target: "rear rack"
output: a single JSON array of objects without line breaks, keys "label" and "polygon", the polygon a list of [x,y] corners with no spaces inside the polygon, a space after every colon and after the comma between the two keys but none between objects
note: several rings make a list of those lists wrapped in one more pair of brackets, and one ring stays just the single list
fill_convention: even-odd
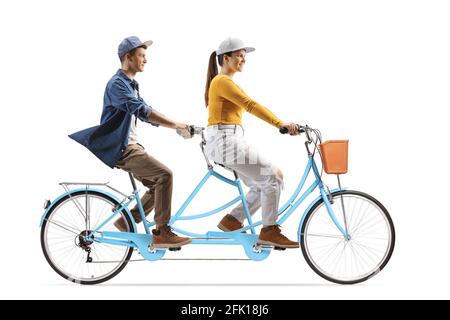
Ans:
[{"label": "rear rack", "polygon": [[104,183],[94,182],[62,182],[58,184],[61,185],[64,189],[67,192],[71,191],[70,190],[68,186],[73,185],[83,185],[86,187],[86,191],[91,186],[103,186],[108,188],[120,194],[125,197],[127,197],[129,196],[125,194],[113,187],[109,185],[109,182]]}]

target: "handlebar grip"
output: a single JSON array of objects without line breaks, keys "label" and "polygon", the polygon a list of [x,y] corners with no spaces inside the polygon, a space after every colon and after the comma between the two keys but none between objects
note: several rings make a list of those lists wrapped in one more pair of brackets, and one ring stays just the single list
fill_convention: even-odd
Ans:
[{"label": "handlebar grip", "polygon": [[202,134],[202,133],[204,129],[203,127],[198,127],[194,125],[190,125],[189,128],[190,128],[190,132],[191,136],[194,136],[196,134]]},{"label": "handlebar grip", "polygon": [[279,131],[281,134],[285,134],[288,133],[288,129],[285,127],[281,127],[279,130]]},{"label": "handlebar grip", "polygon": [[[281,134],[285,134],[288,133],[288,128],[284,127],[281,127],[279,130],[279,131]],[[300,133],[304,133],[305,131],[305,130],[302,126],[298,125],[296,125],[298,130]]]}]

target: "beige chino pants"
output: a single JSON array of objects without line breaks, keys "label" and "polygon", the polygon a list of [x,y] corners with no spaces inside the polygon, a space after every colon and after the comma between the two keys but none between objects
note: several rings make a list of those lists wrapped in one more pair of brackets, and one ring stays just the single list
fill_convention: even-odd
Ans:
[{"label": "beige chino pants", "polygon": [[[144,147],[139,144],[132,144],[127,146],[122,156],[116,164],[118,168],[130,173],[148,189],[141,199],[146,217],[155,208],[155,223],[159,225],[168,224],[171,216],[171,207],[173,183],[172,171],[145,151]],[[137,205],[130,211],[137,223],[141,222],[142,218]]]}]

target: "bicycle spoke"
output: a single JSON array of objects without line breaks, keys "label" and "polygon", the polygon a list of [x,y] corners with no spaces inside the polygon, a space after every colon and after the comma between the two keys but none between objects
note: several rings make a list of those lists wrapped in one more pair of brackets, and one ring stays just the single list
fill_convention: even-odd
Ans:
[{"label": "bicycle spoke", "polygon": [[[354,239],[353,244],[354,244],[370,252],[374,251],[379,252],[382,256],[385,252],[385,247],[384,249],[380,249],[375,247],[364,244],[355,240]],[[374,254],[375,256],[375,253],[371,253]]]},{"label": "bicycle spoke", "polygon": [[[356,225],[353,230],[353,232],[358,229],[360,225],[363,221],[363,220],[367,213],[367,209],[368,211],[370,208],[370,203],[361,203],[361,205],[357,213],[359,217],[359,219]],[[365,211],[362,211],[363,210]]]},{"label": "bicycle spoke", "polygon": [[64,224],[60,222],[51,221],[47,221],[50,223],[73,234],[77,235],[81,232],[79,230],[75,229],[69,229],[72,227],[68,226],[64,226]]},{"label": "bicycle spoke", "polygon": [[325,264],[331,256],[331,253],[341,244],[343,240],[341,240],[335,244],[331,245],[328,246],[327,250],[323,250],[316,253],[318,260],[322,259],[324,256],[325,258],[326,259],[321,262]]},{"label": "bicycle spoke", "polygon": [[333,274],[335,270],[340,268],[343,266],[339,263],[341,260],[343,255],[344,255],[347,244],[347,242],[343,242],[343,244],[342,248],[338,254],[336,254],[334,260],[329,264],[332,266],[334,266],[331,272]]},{"label": "bicycle spoke", "polygon": [[[366,234],[370,230],[376,226],[381,224],[382,227],[384,227],[386,223],[386,222],[380,219],[379,220],[375,215],[375,217],[371,219],[362,225],[358,228],[353,231],[353,235]],[[376,220],[377,218],[378,220],[373,223],[372,224],[373,220]]]},{"label": "bicycle spoke", "polygon": [[324,237],[331,238],[344,239],[344,236],[340,235],[324,234],[312,233],[308,233],[308,236],[315,237]]}]

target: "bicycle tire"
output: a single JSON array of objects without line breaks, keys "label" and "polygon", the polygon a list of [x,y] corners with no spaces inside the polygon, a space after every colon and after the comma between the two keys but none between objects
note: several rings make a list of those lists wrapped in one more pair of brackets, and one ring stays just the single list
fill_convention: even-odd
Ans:
[{"label": "bicycle tire", "polygon": [[[395,231],[393,222],[386,208],[375,198],[365,193],[358,191],[347,190],[331,193],[333,210],[342,227],[345,223],[342,212],[346,212],[347,225],[350,238],[346,239],[329,218],[323,199],[315,203],[308,212],[301,227],[300,242],[303,255],[309,266],[320,276],[329,281],[340,284],[353,284],[365,281],[377,274],[385,267],[392,255],[395,244]],[[326,262],[330,257],[335,261],[335,265]],[[341,205],[341,198],[344,203],[345,210],[339,209]],[[356,269],[354,276],[348,269]],[[374,229],[372,237],[368,236],[371,229]],[[320,234],[318,230],[327,230]],[[363,255],[367,255],[367,260],[363,259]],[[373,220],[373,224],[367,225]],[[367,218],[366,222],[362,221]],[[323,256],[319,255],[323,252]]]},{"label": "bicycle tire", "polygon": [[[76,233],[75,228],[66,223],[51,221],[59,211],[68,210],[66,204],[80,197],[88,195],[92,199],[96,198],[99,199],[112,207],[119,205],[117,201],[111,197],[103,193],[91,190],[87,191],[80,191],[68,194],[56,202],[48,212],[45,217],[42,225],[40,238],[42,250],[47,261],[55,272],[67,280],[76,283],[87,285],[98,284],[109,280],[121,272],[130,260],[133,251],[133,247],[120,247],[124,249],[123,256],[120,262],[109,272],[104,275],[97,276],[88,278],[69,272],[62,267],[60,261],[56,261],[55,254],[49,246],[49,230],[55,225],[59,228],[61,233],[65,229],[67,234],[72,233],[71,235],[58,235],[63,243],[63,238],[67,238],[66,245],[71,236]],[[128,232],[135,232],[134,226],[125,210],[122,210],[120,214],[124,219],[128,227]],[[104,245],[102,248],[109,245],[93,242],[90,245],[97,250],[97,253],[93,252],[93,255],[100,254],[99,246]],[[73,247],[68,246],[66,250],[71,250],[78,246],[76,242],[81,241],[80,235],[75,236]],[[82,261],[73,261],[83,267]],[[61,244],[55,242],[55,246],[59,252],[61,249],[56,247]],[[112,214],[111,209],[107,213],[105,208],[105,214]],[[71,208],[70,215],[75,208]],[[68,251],[63,255],[68,256]],[[83,250],[81,246],[79,250]],[[90,199],[89,203],[93,202]],[[113,246],[117,248],[120,246]],[[71,230],[68,228],[74,228]],[[87,262],[85,261],[87,267]]]}]

